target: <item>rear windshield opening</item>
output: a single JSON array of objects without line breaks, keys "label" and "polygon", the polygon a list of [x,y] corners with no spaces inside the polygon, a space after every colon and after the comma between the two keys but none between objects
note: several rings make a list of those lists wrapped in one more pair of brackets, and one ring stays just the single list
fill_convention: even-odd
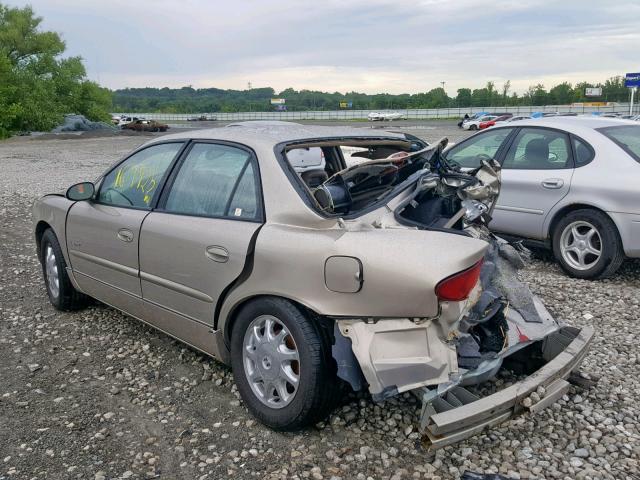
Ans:
[{"label": "rear windshield opening", "polygon": [[316,209],[327,215],[344,215],[355,214],[371,205],[422,167],[422,161],[416,156],[408,155],[425,147],[426,145],[403,139],[359,141],[350,141],[342,139],[342,141],[327,140],[296,145],[290,145],[285,148],[286,159],[306,191],[308,199]]},{"label": "rear windshield opening", "polygon": [[621,126],[607,127],[596,129],[621,147],[631,156],[637,161],[640,162],[640,125],[623,125]]}]

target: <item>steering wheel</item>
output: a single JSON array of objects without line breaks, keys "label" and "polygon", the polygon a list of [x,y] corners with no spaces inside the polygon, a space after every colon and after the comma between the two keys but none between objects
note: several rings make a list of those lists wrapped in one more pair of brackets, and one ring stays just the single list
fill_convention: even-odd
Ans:
[{"label": "steering wheel", "polygon": [[106,194],[106,192],[110,192],[112,191],[117,193],[129,203],[129,205],[133,206],[134,204],[125,194],[112,187],[108,187],[105,191]]}]

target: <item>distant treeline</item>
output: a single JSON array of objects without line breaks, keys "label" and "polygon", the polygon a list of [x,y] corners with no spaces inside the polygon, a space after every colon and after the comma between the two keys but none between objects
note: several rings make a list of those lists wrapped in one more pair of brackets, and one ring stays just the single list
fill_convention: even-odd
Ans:
[{"label": "distant treeline", "polygon": [[[624,86],[624,77],[612,77],[604,82],[595,84],[583,82],[574,85],[564,82],[547,90],[542,84],[532,86],[522,95],[512,92],[509,80],[499,87],[489,81],[485,87],[477,89],[459,88],[455,97],[449,97],[443,88],[435,88],[423,93],[409,94],[368,94],[353,92],[346,93],[288,89],[278,92],[271,88],[256,88],[245,90],[226,90],[214,88],[195,89],[189,86],[176,89],[164,88],[130,88],[113,91],[114,112],[149,112],[178,113],[259,111],[270,111],[275,108],[269,103],[272,98],[285,98],[288,111],[323,110],[338,110],[341,102],[351,102],[351,109],[398,109],[499,106],[554,105],[585,101],[602,101],[627,102],[630,93]],[[602,97],[585,97],[586,87],[602,87]]]}]

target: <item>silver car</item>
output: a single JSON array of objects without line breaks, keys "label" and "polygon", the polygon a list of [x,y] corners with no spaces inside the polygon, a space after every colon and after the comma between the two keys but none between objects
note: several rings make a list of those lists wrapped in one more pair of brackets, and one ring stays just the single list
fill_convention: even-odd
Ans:
[{"label": "silver car", "polygon": [[640,258],[640,125],[632,121],[592,117],[551,117],[541,119],[521,120],[514,124],[497,126],[462,141],[445,153],[448,160],[467,169],[478,167],[483,159],[495,159],[502,165],[502,187],[489,227],[504,236],[514,236],[551,249],[562,268],[570,275],[578,278],[597,279],[612,275],[619,267],[625,257]]},{"label": "silver car", "polygon": [[[555,319],[516,277],[522,261],[514,247],[493,236],[485,225],[500,189],[499,165],[489,159],[469,174],[451,166],[440,156],[446,141],[429,146],[412,136],[363,129],[251,124],[156,137],[111,167],[97,181],[75,184],[64,194],[46,195],[34,205],[34,231],[49,299],[57,309],[80,308],[88,296],[119,309],[232,366],[239,391],[251,413],[274,429],[291,430],[322,420],[331,410],[344,383],[355,390],[368,390],[377,402],[406,391],[418,395],[424,404],[421,427],[435,447],[475,433],[526,408],[540,409],[564,394],[591,341],[593,330],[572,328]],[[504,367],[532,375],[499,392],[483,398],[467,388],[492,378]],[[356,151],[361,162],[347,167],[343,151]],[[542,386],[548,395],[525,401]]]}]

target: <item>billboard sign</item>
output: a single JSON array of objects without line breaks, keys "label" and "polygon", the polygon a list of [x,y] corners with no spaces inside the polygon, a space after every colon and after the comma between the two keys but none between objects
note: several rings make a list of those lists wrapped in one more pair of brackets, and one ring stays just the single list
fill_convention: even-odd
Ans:
[{"label": "billboard sign", "polygon": [[342,101],[339,103],[339,107],[342,108],[352,108],[352,104],[353,105],[351,101]]},{"label": "billboard sign", "polygon": [[625,76],[625,87],[639,87],[640,85],[640,72],[638,73],[627,73]]},{"label": "billboard sign", "polygon": [[271,102],[271,105],[284,105],[286,102],[287,101],[283,98],[272,98],[270,102]]},{"label": "billboard sign", "polygon": [[600,87],[589,87],[585,89],[585,96],[588,97],[597,97],[602,96],[602,88]]}]

